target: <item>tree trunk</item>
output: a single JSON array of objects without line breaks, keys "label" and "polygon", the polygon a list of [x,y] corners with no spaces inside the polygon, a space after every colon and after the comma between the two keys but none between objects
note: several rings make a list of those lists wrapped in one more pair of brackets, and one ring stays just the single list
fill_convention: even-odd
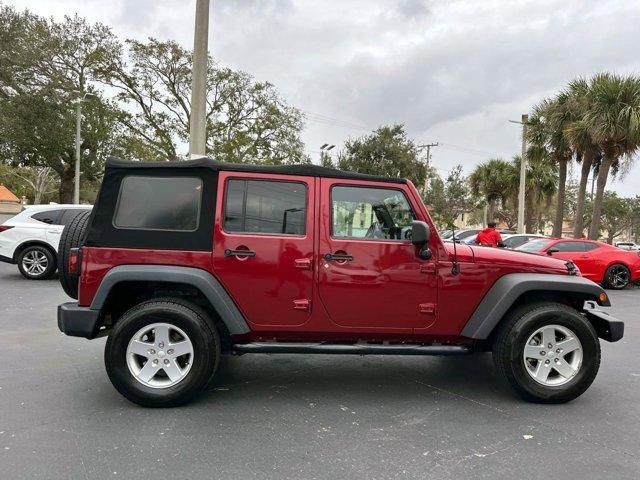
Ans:
[{"label": "tree trunk", "polygon": [[564,207],[566,183],[567,171],[567,159],[563,159],[559,161],[559,180],[557,196],[556,214],[552,234],[553,237],[561,237],[564,217]]},{"label": "tree trunk", "polygon": [[584,214],[586,190],[589,173],[590,173],[593,161],[591,156],[584,156],[582,160],[581,175],[579,187],[577,195],[577,204],[574,222],[574,230],[573,234],[574,238],[579,238],[584,236]]},{"label": "tree trunk", "polygon": [[593,205],[593,210],[588,239],[597,240],[599,235],[603,197],[608,177],[609,171],[614,159],[613,155],[608,151],[603,159],[598,173],[596,193]]},{"label": "tree trunk", "polygon": [[615,233],[613,229],[611,229],[608,233],[607,241],[606,243],[610,245],[613,243],[614,233]]},{"label": "tree trunk", "polygon": [[495,200],[491,200],[490,202],[489,200],[488,210],[488,214],[487,223],[495,221],[494,216],[495,218]]},{"label": "tree trunk", "polygon": [[73,203],[74,177],[75,173],[74,166],[65,165],[65,167],[60,177],[59,198],[59,202],[65,204],[69,204]]}]

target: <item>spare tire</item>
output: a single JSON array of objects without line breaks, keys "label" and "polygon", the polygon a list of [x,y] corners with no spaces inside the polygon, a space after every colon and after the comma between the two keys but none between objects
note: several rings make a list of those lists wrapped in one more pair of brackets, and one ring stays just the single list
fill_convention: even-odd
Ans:
[{"label": "spare tire", "polygon": [[58,266],[60,282],[62,287],[67,294],[74,299],[78,299],[78,284],[79,276],[76,274],[69,273],[68,269],[69,253],[71,249],[81,247],[84,240],[91,211],[89,210],[81,211],[64,227],[58,248]]}]

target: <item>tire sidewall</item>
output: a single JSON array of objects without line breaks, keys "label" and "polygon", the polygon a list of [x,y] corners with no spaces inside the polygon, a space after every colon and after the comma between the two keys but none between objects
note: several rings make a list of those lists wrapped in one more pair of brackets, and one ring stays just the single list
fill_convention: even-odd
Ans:
[{"label": "tire sidewall", "polygon": [[[19,272],[26,278],[32,280],[40,280],[48,278],[55,272],[57,265],[54,254],[48,248],[37,245],[26,247],[19,255],[17,261]],[[22,264],[24,256],[31,251],[38,251],[43,253],[47,258],[48,263],[47,267],[43,273],[38,275],[31,275],[24,269]]]},{"label": "tire sidewall", "polygon": [[[123,315],[109,337],[105,349],[105,364],[109,378],[120,393],[130,400],[144,406],[177,406],[189,400],[203,388],[216,370],[219,360],[219,340],[198,312],[186,311],[182,305],[153,303],[142,308],[135,307]],[[134,378],[127,364],[126,353],[130,339],[141,329],[153,323],[166,323],[176,326],[186,333],[192,343],[194,350],[191,367],[185,378],[175,385],[164,388],[153,388],[144,385]]]},{"label": "tire sidewall", "polygon": [[[525,393],[542,401],[563,401],[577,397],[587,389],[595,378],[599,367],[600,357],[599,341],[591,324],[577,313],[566,310],[558,311],[551,308],[544,308],[527,313],[518,320],[510,333],[505,352],[508,361],[506,362],[507,374],[523,389]],[[583,356],[581,366],[577,374],[567,383],[557,386],[545,386],[535,381],[528,373],[523,358],[524,348],[528,339],[537,329],[551,324],[563,326],[573,331],[581,343]]]}]

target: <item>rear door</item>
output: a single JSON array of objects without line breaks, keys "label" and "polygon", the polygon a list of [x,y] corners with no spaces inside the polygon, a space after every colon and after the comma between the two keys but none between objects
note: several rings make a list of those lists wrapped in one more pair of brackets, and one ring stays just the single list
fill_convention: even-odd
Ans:
[{"label": "rear door", "polygon": [[214,272],[250,323],[255,328],[266,330],[272,328],[297,326],[305,323],[310,315],[313,290],[314,222],[314,178],[284,175],[231,172],[220,172],[219,176],[214,234],[213,266]]},{"label": "rear door", "polygon": [[410,241],[411,220],[417,219],[417,209],[411,205],[411,195],[406,185],[393,185],[388,183],[350,182],[343,180],[320,179],[320,224],[318,262],[320,298],[332,322],[342,327],[400,329],[425,328],[435,322],[437,293],[434,259],[423,261],[418,259],[415,246]]}]

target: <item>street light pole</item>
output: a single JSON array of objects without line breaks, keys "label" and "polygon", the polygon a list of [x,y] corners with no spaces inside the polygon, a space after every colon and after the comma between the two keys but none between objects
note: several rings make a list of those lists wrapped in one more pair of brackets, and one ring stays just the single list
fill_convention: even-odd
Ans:
[{"label": "street light pole", "polygon": [[87,92],[82,97],[77,98],[76,113],[76,126],[75,149],[75,163],[74,186],[73,204],[80,204],[80,171],[81,149],[81,128],[82,106],[82,102],[84,102],[87,97],[96,96],[91,93]]},{"label": "street light pole", "polygon": [[81,118],[82,110],[81,108],[84,97],[78,99],[76,107],[76,126],[75,149],[75,163],[74,186],[73,204],[79,204],[80,188],[80,166],[81,144]]},{"label": "street light pole", "polygon": [[191,103],[190,122],[189,153],[191,158],[206,156],[206,94],[208,51],[208,33],[210,0],[197,0],[196,7],[193,58]]},{"label": "street light pole", "polygon": [[528,121],[528,114],[523,114],[520,121],[514,121],[510,120],[511,123],[518,123],[522,125],[522,148],[519,185],[518,204],[517,227],[517,233],[521,234],[526,233],[524,224],[525,216],[525,196],[526,174],[527,163],[526,146],[526,137]]}]

